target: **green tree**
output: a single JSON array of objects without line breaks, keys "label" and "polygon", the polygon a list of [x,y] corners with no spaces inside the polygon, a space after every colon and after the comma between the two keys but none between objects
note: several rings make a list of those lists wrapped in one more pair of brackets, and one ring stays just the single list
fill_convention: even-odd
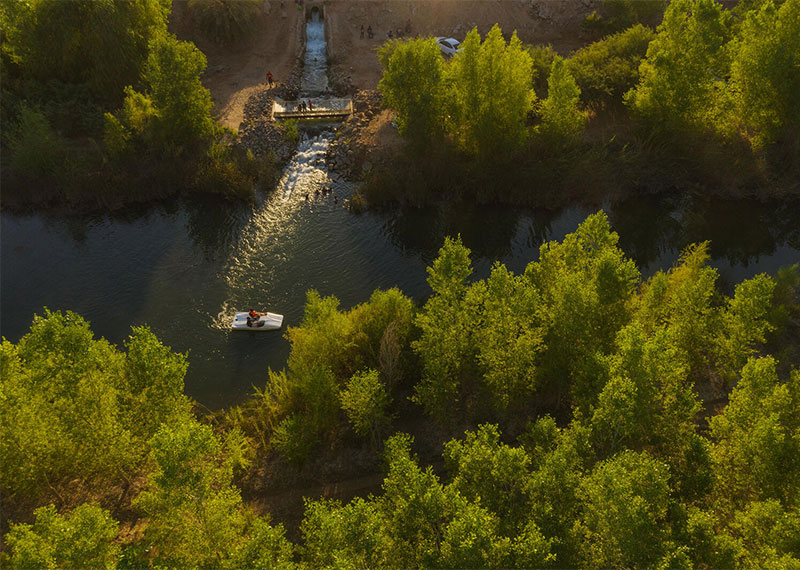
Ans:
[{"label": "green tree", "polygon": [[761,6],[748,12],[738,35],[729,46],[732,56],[729,90],[731,100],[729,117],[735,126],[749,137],[756,148],[777,140],[781,135],[795,133],[800,129],[800,106],[796,94],[800,88],[800,1],[788,0],[777,8],[772,1],[763,2]]},{"label": "green tree", "polygon": [[133,328],[132,333],[125,342],[126,356],[123,369],[124,389],[120,398],[120,406],[121,412],[134,437],[138,439],[141,447],[154,435],[162,424],[187,421],[191,416],[191,402],[183,392],[185,375],[188,368],[187,358],[185,354],[176,353],[161,343],[147,326]]},{"label": "green tree", "polygon": [[655,130],[675,130],[690,126],[713,126],[710,115],[723,84],[723,79],[728,69],[724,47],[727,33],[724,25],[721,6],[712,0],[673,0],[666,10],[662,23],[658,26],[656,36],[648,47],[646,59],[640,65],[640,80],[636,88],[628,93],[625,101]]},{"label": "green tree", "polygon": [[632,324],[618,333],[618,352],[608,357],[608,381],[600,394],[591,422],[594,447],[600,455],[610,455],[622,449],[656,449],[661,457],[679,457],[691,443],[695,430],[695,417],[701,407],[687,379],[686,356],[680,353],[668,332],[661,330],[651,338],[646,338],[640,326]]},{"label": "green tree", "polygon": [[22,493],[30,497],[51,494],[61,501],[59,490],[66,481],[78,478],[100,485],[116,478],[133,466],[141,451],[132,446],[131,433],[119,410],[117,381],[120,377],[124,358],[106,340],[94,340],[88,322],[70,311],[65,314],[45,310],[44,316],[35,316],[30,330],[16,345],[3,340],[1,356],[3,373],[0,388],[0,423],[2,427],[0,480],[4,493]]},{"label": "green tree", "polygon": [[515,276],[500,264],[495,264],[488,279],[471,286],[470,297],[482,299],[474,318],[481,330],[477,358],[483,372],[483,382],[496,409],[501,412],[508,410],[510,414],[518,412],[519,408],[528,404],[530,396],[537,386],[537,361],[543,349],[542,305],[539,293],[529,281],[520,276]]},{"label": "green tree", "polygon": [[584,501],[580,494],[581,483],[594,461],[588,429],[575,420],[566,428],[559,430],[554,426],[546,427],[547,421],[536,424],[545,431],[550,432],[547,443],[531,477],[529,495],[532,499],[530,518],[546,539],[552,542],[552,551],[555,556],[555,564],[560,567],[579,567],[582,562],[578,555],[578,550],[583,540],[571,531],[573,527],[579,519]]},{"label": "green tree", "polygon": [[213,105],[209,91],[200,83],[200,76],[206,68],[206,59],[203,53],[191,43],[181,41],[169,34],[158,35],[150,44],[147,61],[144,69],[143,78],[148,87],[148,93],[157,111],[154,128],[158,139],[167,144],[183,145],[203,140],[210,136],[214,127],[211,111]]},{"label": "green tree", "polygon": [[450,485],[470,501],[477,502],[500,518],[500,531],[507,536],[515,536],[523,531],[528,521],[531,500],[529,482],[531,471],[531,462],[524,449],[511,447],[500,443],[500,435],[496,426],[487,424],[479,427],[476,432],[466,432],[464,440],[452,440],[445,444],[444,457],[449,470],[455,474]]},{"label": "green tree", "polygon": [[575,141],[584,129],[586,121],[586,113],[579,108],[579,104],[581,91],[571,73],[567,65],[560,56],[556,56],[553,61],[550,74],[548,78],[548,95],[539,106],[539,112],[542,122],[537,128],[537,133],[544,139],[547,144],[564,145]]},{"label": "green tree", "polygon": [[538,99],[544,99],[547,94],[547,82],[552,67],[552,63],[557,54],[550,44],[546,45],[537,45],[527,46],[527,50],[531,57],[532,62],[533,82],[533,86],[535,94]]},{"label": "green tree", "polygon": [[734,551],[737,557],[737,568],[767,567],[774,568],[797,568],[800,564],[800,512],[798,508],[786,509],[775,499],[764,501],[756,501],[749,503],[745,509],[736,513],[734,520],[729,527],[736,546]]},{"label": "green tree", "polygon": [[148,481],[148,487],[132,503],[146,516],[145,540],[155,563],[175,568],[191,568],[217,566],[232,555],[243,541],[248,517],[243,507],[239,491],[232,483],[234,469],[245,464],[246,443],[237,431],[230,432],[224,441],[220,441],[209,427],[192,420],[172,426],[162,426],[151,441],[151,456],[155,467]]},{"label": "green tree", "polygon": [[583,512],[573,531],[580,537],[581,543],[580,551],[584,566],[588,568],[654,567],[668,552],[666,543],[669,536],[669,528],[667,522],[667,507],[670,491],[668,483],[669,475],[667,466],[648,455],[626,451],[599,464],[590,475],[583,480],[580,487]]},{"label": "green tree", "polygon": [[765,335],[771,328],[768,317],[772,306],[775,281],[763,274],[737,285],[733,299],[724,299],[716,290],[717,271],[709,265],[708,242],[689,246],[682,255],[678,264],[667,273],[659,272],[644,284],[640,297],[636,300],[636,317],[646,332],[661,326],[667,327],[674,338],[673,345],[687,357],[689,379],[694,382],[704,380],[723,385],[730,383],[746,360],[765,339]]},{"label": "green tree", "polygon": [[398,130],[410,143],[420,149],[429,148],[441,139],[443,111],[442,107],[444,64],[440,51],[434,39],[416,39],[416,40],[388,42],[379,48],[378,53],[380,62],[383,67],[383,75],[378,85],[384,99],[385,104],[395,112]]},{"label": "green tree", "polygon": [[785,507],[798,507],[797,489],[800,484],[800,469],[794,460],[800,453],[800,419],[796,411],[800,408],[800,372],[793,371],[788,382],[778,382],[775,360],[769,357],[750,360],[742,370],[741,378],[732,392],[727,407],[710,421],[713,438],[717,441],[712,454],[716,471],[715,491],[718,507],[723,512],[730,512],[732,508],[740,507],[751,501],[776,499]]},{"label": "green tree", "polygon": [[88,323],[77,314],[45,311],[44,316],[36,316],[29,332],[16,345],[4,340],[0,352],[2,367],[0,422],[3,428],[0,449],[5,460],[0,468],[0,484],[6,493],[23,493],[32,497],[51,494],[61,502],[60,490],[67,480],[81,479],[91,489],[102,492],[108,483],[130,475],[147,453],[147,443],[162,423],[182,421],[190,415],[190,404],[183,392],[183,380],[187,366],[185,355],[176,354],[160,343],[146,327],[135,328],[126,345],[128,352],[123,354],[103,339],[95,340]]},{"label": "green tree", "polygon": [[23,570],[38,569],[75,568],[95,568],[112,569],[117,567],[120,549],[114,542],[117,536],[118,524],[106,510],[94,505],[82,504],[65,515],[58,514],[54,505],[39,508],[34,511],[35,520],[33,524],[12,524],[5,540],[11,552],[10,560],[11,567]]},{"label": "green tree", "polygon": [[[401,433],[386,442],[386,456],[390,468],[384,482],[384,494],[379,500],[379,505],[394,539],[392,565],[407,567],[415,566],[452,568],[506,566],[513,555],[510,540],[498,534],[498,518],[478,504],[467,501],[453,486],[443,486],[430,467],[423,471],[418,465],[410,450],[411,439]],[[517,554],[522,558],[531,556],[535,541],[529,536],[517,541]]]},{"label": "green tree", "polygon": [[629,301],[639,281],[639,272],[634,262],[626,258],[617,245],[618,235],[612,231],[606,215],[600,212],[587,218],[574,233],[567,235],[562,243],[548,242],[540,247],[540,261],[527,265],[525,276],[539,292],[543,308],[544,348],[539,359],[538,375],[541,386],[550,393],[562,397],[572,392],[574,406],[587,413],[602,388],[603,376],[601,354],[612,354],[618,331],[632,318]]},{"label": "green tree", "polygon": [[433,293],[414,321],[420,332],[419,339],[412,343],[414,350],[420,358],[423,368],[423,375],[416,387],[415,401],[422,405],[428,413],[444,421],[451,416],[452,407],[460,401],[463,389],[471,387],[470,380],[475,378],[475,352],[477,348],[471,334],[476,308],[466,296],[467,289],[466,280],[472,272],[468,249],[462,245],[460,238],[453,239],[448,237],[431,267],[427,269],[428,281]]},{"label": "green tree", "polygon": [[266,519],[258,517],[252,521],[247,529],[247,538],[232,553],[224,562],[221,567],[232,570],[239,570],[245,568],[255,570],[293,570],[299,567],[294,561],[293,545],[286,539],[283,525],[272,526]]},{"label": "green tree", "polygon": [[374,370],[369,370],[355,374],[339,394],[342,409],[344,410],[356,434],[362,437],[369,437],[375,449],[381,440],[381,436],[388,426],[390,419],[387,412],[389,400],[384,384],[380,381],[378,372]]},{"label": "green tree", "polygon": [[155,37],[150,43],[148,56],[142,72],[142,81],[146,88],[144,93],[137,91],[130,86],[126,87],[123,105],[114,117],[105,116],[105,139],[107,148],[112,155],[117,155],[125,151],[133,140],[144,150],[154,149],[168,155],[179,154],[186,147],[209,141],[215,129],[211,112],[213,105],[209,91],[200,83],[200,76],[206,67],[206,56],[191,43],[179,40],[171,34],[164,33]]},{"label": "green tree", "polygon": [[333,500],[306,501],[305,513],[301,527],[304,545],[302,551],[304,561],[313,567],[320,568],[344,567],[358,569],[389,568],[404,565],[401,561],[393,557],[394,545],[392,534],[380,509],[378,501],[356,498],[344,506]]},{"label": "green tree", "polygon": [[24,76],[43,83],[53,80],[66,84],[87,84],[95,96],[107,105],[119,104],[124,86],[136,84],[148,55],[148,44],[155,37],[166,32],[167,19],[171,4],[166,0],[76,0],[68,2],[52,2],[44,0],[23,1],[13,10],[14,16],[10,34],[4,39],[8,44],[5,48]]},{"label": "green tree", "polygon": [[499,27],[495,24],[482,43],[476,28],[468,33],[459,51],[449,64],[446,70],[448,129],[463,151],[485,162],[509,162],[521,148],[528,136],[526,123],[528,111],[532,110],[535,97],[532,87],[532,60],[514,31],[507,45]]}]

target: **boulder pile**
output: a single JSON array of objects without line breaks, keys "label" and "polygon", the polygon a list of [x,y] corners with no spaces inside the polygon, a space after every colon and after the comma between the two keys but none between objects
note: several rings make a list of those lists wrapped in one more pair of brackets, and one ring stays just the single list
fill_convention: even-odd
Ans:
[{"label": "boulder pile", "polygon": [[264,156],[270,152],[274,153],[277,159],[281,162],[289,160],[294,150],[293,144],[284,137],[282,128],[272,120],[271,113],[273,102],[276,97],[287,98],[290,87],[279,86],[271,89],[264,88],[253,94],[245,104],[244,113],[244,119],[239,127],[239,144],[252,151],[255,156]]},{"label": "boulder pile", "polygon": [[363,132],[370,123],[375,114],[382,109],[382,100],[379,90],[359,90],[353,96],[354,113],[337,128],[335,138],[328,148],[326,155],[326,163],[330,171],[338,174],[348,180],[356,180],[360,179],[362,171],[368,165],[364,163],[368,145],[364,141]]}]

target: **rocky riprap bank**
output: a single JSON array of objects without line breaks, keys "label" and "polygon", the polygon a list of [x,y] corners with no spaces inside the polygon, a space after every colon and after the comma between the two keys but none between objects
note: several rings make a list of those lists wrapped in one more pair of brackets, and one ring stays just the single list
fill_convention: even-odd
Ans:
[{"label": "rocky riprap bank", "polygon": [[285,137],[283,129],[271,119],[271,109],[275,98],[291,99],[297,89],[290,86],[279,86],[271,89],[264,88],[251,96],[244,107],[244,118],[239,128],[239,141],[241,145],[252,151],[255,156],[261,157],[273,152],[278,160],[283,163],[290,159],[295,149],[295,145]]},{"label": "rocky riprap bank", "polygon": [[365,161],[367,146],[363,141],[362,132],[369,124],[372,119],[382,108],[382,98],[380,92],[376,90],[360,90],[353,95],[354,113],[347,120],[340,124],[336,131],[336,137],[329,147],[326,154],[326,163],[330,171],[338,174],[347,180],[357,180],[361,178],[362,171],[367,165]]},{"label": "rocky riprap bank", "polygon": [[292,71],[285,83],[278,84],[272,88],[263,87],[250,96],[244,107],[243,119],[239,127],[239,144],[252,151],[255,156],[266,156],[270,151],[274,153],[279,162],[284,163],[288,162],[295,150],[294,144],[285,137],[282,130],[271,118],[272,105],[275,98],[290,100],[299,97],[304,62],[305,40],[305,28],[304,21],[300,18],[295,30],[295,34],[299,47]]}]

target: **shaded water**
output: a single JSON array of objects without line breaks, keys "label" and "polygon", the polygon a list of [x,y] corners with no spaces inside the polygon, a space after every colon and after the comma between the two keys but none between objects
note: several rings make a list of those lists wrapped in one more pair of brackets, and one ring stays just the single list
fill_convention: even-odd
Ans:
[{"label": "shaded water", "polygon": [[[1,214],[0,334],[15,342],[27,331],[33,315],[44,307],[74,310],[89,320],[96,334],[121,344],[133,325],[148,324],[162,341],[176,350],[189,353],[190,366],[186,381],[186,393],[214,409],[242,400],[254,385],[265,385],[267,368],[283,368],[290,347],[282,332],[266,333],[231,332],[226,326],[233,310],[254,307],[284,313],[287,327],[301,322],[306,289],[340,297],[344,308],[366,301],[374,289],[396,286],[419,301],[428,294],[425,267],[432,261],[445,236],[459,234],[472,250],[476,277],[485,277],[496,259],[518,272],[538,256],[538,248],[544,240],[564,238],[593,210],[575,207],[557,213],[510,211],[506,209],[454,205],[434,211],[407,210],[386,214],[350,214],[343,203],[352,188],[314,168],[320,142],[311,138],[302,145],[295,161],[309,172],[300,180],[286,175],[281,187],[250,208],[214,202],[173,205],[135,214],[58,219]],[[800,260],[800,202],[764,205],[749,201],[727,202],[697,200],[674,204],[648,197],[607,208],[623,249],[637,262],[646,276],[671,265],[688,243],[711,239],[714,266],[719,268],[722,286],[729,287],[745,278]],[[333,193],[316,195],[316,188],[330,183]]]}]

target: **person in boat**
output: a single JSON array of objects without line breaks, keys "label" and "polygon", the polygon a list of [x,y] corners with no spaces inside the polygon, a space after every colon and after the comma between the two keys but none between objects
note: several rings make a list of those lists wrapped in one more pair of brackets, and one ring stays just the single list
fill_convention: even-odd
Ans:
[{"label": "person in boat", "polygon": [[251,308],[248,313],[247,320],[247,327],[259,326],[263,326],[263,323],[257,324],[259,320],[263,313],[258,312]]}]

